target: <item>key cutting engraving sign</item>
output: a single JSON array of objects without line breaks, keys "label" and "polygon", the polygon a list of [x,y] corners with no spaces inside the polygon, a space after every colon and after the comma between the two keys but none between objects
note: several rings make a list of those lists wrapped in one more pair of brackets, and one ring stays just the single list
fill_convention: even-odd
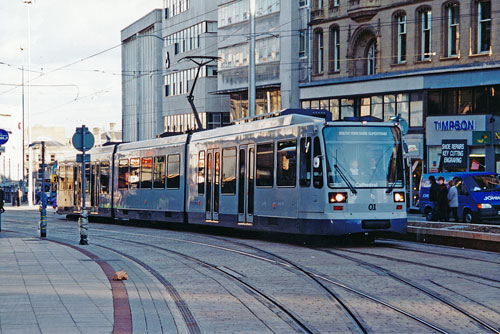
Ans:
[{"label": "key cutting engraving sign", "polygon": [[467,167],[467,140],[442,140],[442,156],[443,168],[447,169],[452,168],[463,168]]}]

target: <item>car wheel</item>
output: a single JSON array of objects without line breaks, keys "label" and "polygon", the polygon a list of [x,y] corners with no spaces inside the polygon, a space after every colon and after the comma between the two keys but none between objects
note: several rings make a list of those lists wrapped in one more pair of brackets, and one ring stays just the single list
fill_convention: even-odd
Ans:
[{"label": "car wheel", "polygon": [[474,218],[472,213],[469,209],[465,209],[463,215],[463,222],[469,224],[473,222]]},{"label": "car wheel", "polygon": [[432,208],[430,207],[426,207],[424,211],[426,220],[429,221],[431,221],[432,217]]}]

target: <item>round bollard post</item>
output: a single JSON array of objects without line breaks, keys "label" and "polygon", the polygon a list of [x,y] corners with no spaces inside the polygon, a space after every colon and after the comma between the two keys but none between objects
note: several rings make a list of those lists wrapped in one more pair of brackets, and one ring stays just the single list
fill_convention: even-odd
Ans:
[{"label": "round bollard post", "polygon": [[40,237],[44,238],[46,237],[47,227],[47,218],[46,209],[45,205],[42,205],[41,210],[40,229]]},{"label": "round bollard post", "polygon": [[83,209],[79,219],[80,235],[80,240],[79,244],[82,245],[88,245],[88,240],[87,235],[88,237],[88,221],[87,210]]}]

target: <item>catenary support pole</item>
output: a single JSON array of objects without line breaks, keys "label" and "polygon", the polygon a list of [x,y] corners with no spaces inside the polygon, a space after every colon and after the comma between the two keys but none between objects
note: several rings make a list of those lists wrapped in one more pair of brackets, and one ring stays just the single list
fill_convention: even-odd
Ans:
[{"label": "catenary support pole", "polygon": [[41,167],[42,171],[41,174],[42,182],[40,196],[41,194],[41,208],[40,212],[41,216],[40,221],[40,237],[44,238],[46,237],[47,225],[47,213],[46,209],[47,203],[47,197],[45,193],[45,141],[41,141],[41,148],[42,162]]},{"label": "catenary support pole", "polygon": [[250,29],[249,52],[249,75],[248,98],[248,116],[251,118],[255,117],[256,111],[256,78],[255,55],[255,14],[256,0],[249,0],[249,7],[250,19],[249,17],[250,25]]},{"label": "catenary support pole", "polygon": [[88,245],[88,217],[86,209],[86,171],[85,136],[86,128],[83,124],[81,129],[82,143],[82,188],[82,207],[81,214],[79,219],[80,235],[80,240],[79,245]]}]

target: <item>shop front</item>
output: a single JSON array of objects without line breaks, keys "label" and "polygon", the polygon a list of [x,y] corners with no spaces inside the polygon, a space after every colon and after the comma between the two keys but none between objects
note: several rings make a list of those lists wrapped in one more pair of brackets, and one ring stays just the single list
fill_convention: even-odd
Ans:
[{"label": "shop front", "polygon": [[431,116],[426,118],[426,145],[427,155],[426,172],[430,173],[435,172],[487,171],[500,172],[500,117],[489,115],[455,115],[451,116]]}]

